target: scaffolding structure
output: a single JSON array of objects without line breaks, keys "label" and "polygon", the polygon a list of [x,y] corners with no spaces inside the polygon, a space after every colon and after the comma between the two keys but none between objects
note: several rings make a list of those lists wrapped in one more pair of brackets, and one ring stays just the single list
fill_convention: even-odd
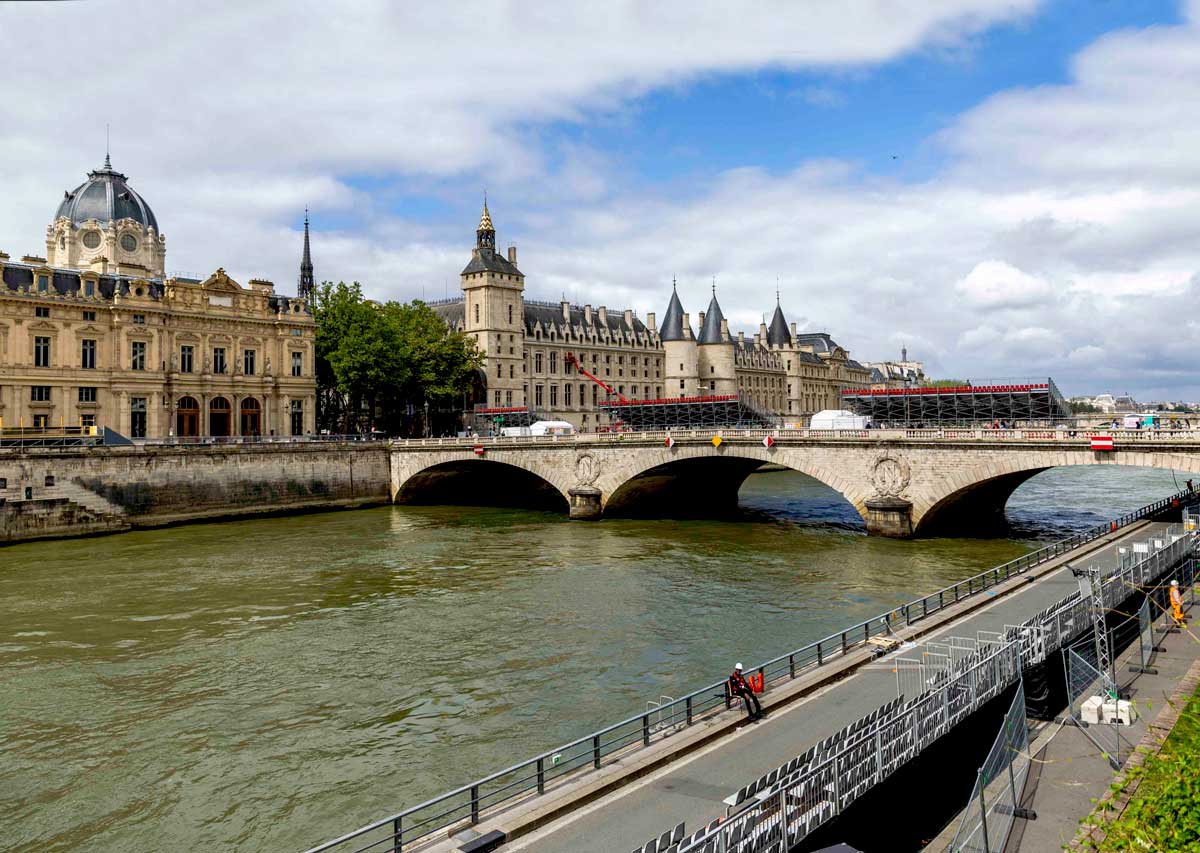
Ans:
[{"label": "scaffolding structure", "polygon": [[965,426],[1021,423],[1052,425],[1073,417],[1069,406],[1051,379],[1045,381],[1017,384],[988,384],[951,387],[927,387],[869,390],[865,389],[847,389],[842,392],[843,406],[856,414],[868,417],[876,426],[929,424]]},{"label": "scaffolding structure", "polygon": [[610,417],[615,427],[639,431],[651,431],[675,429],[737,428],[771,428],[777,426],[776,419],[756,409],[741,394],[731,394],[645,400],[607,400],[599,403],[599,408]]}]

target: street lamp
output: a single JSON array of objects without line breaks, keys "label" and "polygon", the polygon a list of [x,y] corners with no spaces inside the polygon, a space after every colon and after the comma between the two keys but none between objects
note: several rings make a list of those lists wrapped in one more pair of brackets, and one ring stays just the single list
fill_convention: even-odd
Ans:
[{"label": "street lamp", "polygon": [[429,420],[429,403],[427,399],[424,402],[424,433],[425,437],[431,437],[431,430]]}]

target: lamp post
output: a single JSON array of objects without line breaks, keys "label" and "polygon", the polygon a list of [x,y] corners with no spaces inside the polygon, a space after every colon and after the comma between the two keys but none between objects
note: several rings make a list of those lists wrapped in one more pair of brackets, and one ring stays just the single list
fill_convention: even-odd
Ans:
[{"label": "lamp post", "polygon": [[428,438],[431,436],[431,430],[429,420],[429,403],[427,399],[424,402],[424,436]]}]

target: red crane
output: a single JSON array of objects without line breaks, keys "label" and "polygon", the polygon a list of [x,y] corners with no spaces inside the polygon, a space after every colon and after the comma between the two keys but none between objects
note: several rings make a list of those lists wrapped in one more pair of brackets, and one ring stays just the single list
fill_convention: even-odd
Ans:
[{"label": "red crane", "polygon": [[608,394],[616,396],[620,402],[630,402],[625,397],[618,392],[611,386],[601,380],[583,368],[580,362],[573,353],[569,352],[565,354],[564,361],[565,365],[572,365],[583,375],[604,389]]}]

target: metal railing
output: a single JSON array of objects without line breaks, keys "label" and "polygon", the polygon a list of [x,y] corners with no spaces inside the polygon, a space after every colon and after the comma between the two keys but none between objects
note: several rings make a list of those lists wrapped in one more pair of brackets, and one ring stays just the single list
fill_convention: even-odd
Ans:
[{"label": "metal railing", "polygon": [[135,439],[134,444],[141,446],[196,446],[219,445],[264,444],[348,443],[386,443],[390,439],[363,434],[350,434],[340,435],[311,434],[295,436],[266,435],[224,436],[178,436]]},{"label": "metal railing", "polygon": [[825,441],[836,440],[859,444],[865,441],[942,441],[958,443],[969,441],[1000,443],[1034,442],[1041,443],[1051,441],[1058,445],[1089,447],[1092,436],[1112,437],[1119,450],[1122,444],[1154,445],[1171,441],[1200,443],[1200,428],[1139,430],[1025,428],[1021,429],[970,429],[949,427],[938,429],[744,429],[716,427],[708,429],[627,431],[535,436],[465,436],[407,439],[393,439],[393,445],[401,449],[428,447],[517,446],[551,444],[606,444],[643,441],[661,443],[669,437],[678,442],[694,441],[708,442],[716,435],[726,441],[740,439],[757,440],[770,437],[777,442],[816,440]]},{"label": "metal railing", "polygon": [[[311,849],[308,853],[336,850],[393,852],[422,836],[461,822],[477,824],[485,810],[525,797],[544,794],[547,787],[578,771],[597,769],[618,754],[650,745],[655,737],[653,722],[666,718],[679,721],[684,729],[728,707],[723,681],[711,683],[680,698],[645,711],[384,818]],[[1186,491],[1147,505],[1110,522],[1052,544],[754,666],[747,671],[760,674],[767,685],[784,682],[863,646],[871,637],[889,634],[899,625],[910,625],[958,602],[978,594],[1102,536],[1163,511],[1179,501],[1197,497]]]}]

